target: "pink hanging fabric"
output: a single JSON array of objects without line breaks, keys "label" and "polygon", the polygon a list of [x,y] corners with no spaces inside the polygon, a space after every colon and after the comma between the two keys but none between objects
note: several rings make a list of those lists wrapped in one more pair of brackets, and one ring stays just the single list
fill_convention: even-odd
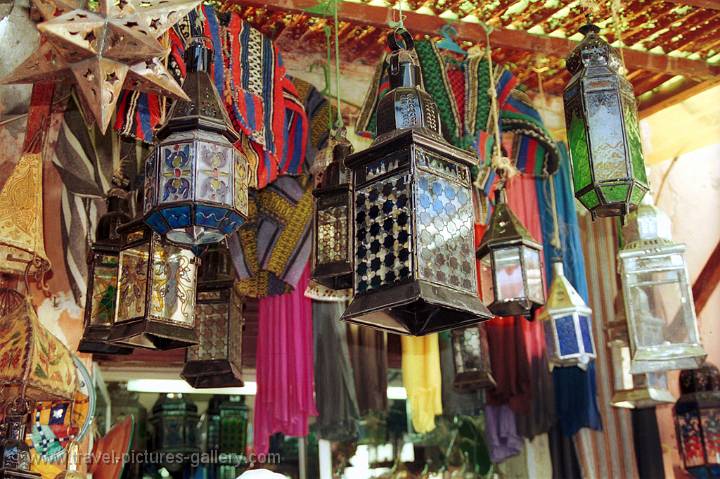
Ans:
[{"label": "pink hanging fabric", "polygon": [[305,269],[294,291],[287,294],[261,298],[259,302],[259,329],[256,359],[257,390],[254,413],[254,449],[257,454],[264,454],[268,452],[270,436],[278,432],[291,436],[306,436],[308,432],[308,421],[310,416],[317,416],[314,395],[312,316],[312,302],[303,295],[310,278],[309,264]]}]

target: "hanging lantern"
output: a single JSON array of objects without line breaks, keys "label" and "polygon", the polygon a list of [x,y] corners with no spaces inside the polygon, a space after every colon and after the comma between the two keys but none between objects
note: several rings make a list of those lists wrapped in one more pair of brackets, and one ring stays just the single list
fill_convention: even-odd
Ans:
[{"label": "hanging lantern", "polygon": [[6,404],[5,411],[5,417],[1,426],[2,440],[0,444],[0,479],[30,479],[41,478],[40,474],[31,471],[31,454],[25,439],[26,435],[25,431],[28,420],[29,407],[27,402],[23,399],[17,399]]},{"label": "hanging lantern", "polygon": [[156,232],[179,244],[194,245],[217,243],[238,229],[247,218],[249,161],[232,145],[241,137],[233,130],[224,105],[208,72],[212,52],[200,41],[194,40],[184,52],[188,74],[183,84],[183,90],[191,100],[176,100],[169,112],[169,120],[155,133],[159,142],[147,158],[145,166],[145,222]]},{"label": "hanging lantern", "polygon": [[630,217],[624,235],[628,244],[618,253],[618,259],[629,333],[631,357],[631,370],[632,374],[680,369],[690,369],[698,367],[707,356],[700,342],[692,293],[684,257],[685,245],[671,242],[670,221],[663,212],[651,204],[650,197]]},{"label": "hanging lantern", "polygon": [[455,368],[455,375],[453,383],[454,388],[461,391],[473,391],[481,389],[495,387],[496,383],[492,375],[487,335],[483,324],[464,328],[452,329],[452,342],[453,360]]},{"label": "hanging lantern", "polygon": [[354,297],[341,319],[402,334],[420,335],[470,325],[492,317],[477,296],[476,267],[472,257],[474,217],[471,195],[470,167],[477,164],[477,157],[450,145],[442,138],[437,107],[431,97],[421,88],[420,70],[411,52],[413,42],[409,32],[403,31],[390,33],[390,91],[380,100],[377,111],[378,137],[368,149],[347,157],[346,164],[352,170],[355,211],[354,270]]},{"label": "hanging lantern", "polygon": [[95,241],[92,245],[88,260],[88,278],[83,336],[77,350],[84,353],[127,354],[132,353],[132,348],[110,343],[109,338],[110,332],[115,316],[115,310],[118,282],[118,263],[121,238],[117,231],[117,227],[131,220],[127,213],[128,205],[125,191],[113,189],[107,200],[108,210],[100,219],[96,231]]},{"label": "hanging lantern", "polygon": [[222,243],[210,247],[203,257],[199,272],[195,313],[198,344],[187,349],[185,363],[181,376],[194,388],[243,387],[242,374],[242,331],[243,327],[242,300],[233,288],[235,274],[228,248]]},{"label": "hanging lantern", "polygon": [[128,346],[164,350],[186,347],[197,343],[194,330],[195,316],[196,272],[198,261],[192,251],[164,241],[138,219],[119,227],[118,232],[122,235],[123,241],[119,256],[118,289],[114,324],[111,329],[110,341]]},{"label": "hanging lantern", "polygon": [[579,31],[586,36],[567,58],[566,67],[573,76],[564,91],[565,120],[572,162],[575,196],[591,213],[593,218],[624,215],[639,204],[648,189],[640,136],[636,102],[631,85],[620,71],[621,61],[616,51],[599,36],[599,28],[594,25],[584,25]]},{"label": "hanging lantern", "polygon": [[197,405],[181,394],[167,393],[160,395],[153,407],[150,422],[153,428],[154,450],[158,452],[161,458],[160,465],[172,472],[180,471],[184,466],[184,462],[174,461],[163,461],[162,458],[173,458],[183,454],[184,458],[200,451],[196,442],[196,430],[199,419]]},{"label": "hanging lantern", "polygon": [[582,369],[586,369],[589,362],[596,357],[592,332],[591,317],[592,312],[564,274],[562,261],[558,260],[553,263],[554,276],[548,299],[539,317],[544,323],[548,356],[550,367],[578,366]]},{"label": "hanging lantern", "polygon": [[244,396],[230,396],[220,404],[219,409],[220,416],[219,421],[219,450],[222,463],[218,465],[217,477],[221,479],[235,479],[237,475],[236,471],[237,457],[244,457],[247,445],[248,409],[246,405]]},{"label": "hanging lantern", "polygon": [[720,477],[720,373],[714,365],[707,363],[701,368],[693,370],[683,370],[680,374],[680,386],[681,396],[675,405],[673,409],[680,454],[682,458],[684,467],[695,478],[704,478]]},{"label": "hanging lantern", "polygon": [[510,209],[506,202],[506,193],[504,188],[499,188],[497,195],[497,201],[488,226],[477,251],[477,256],[480,261],[481,298],[495,316],[532,316],[534,310],[545,303],[545,295],[541,265],[542,245],[534,240],[528,231]]},{"label": "hanging lantern", "polygon": [[344,165],[345,158],[353,151],[352,145],[342,136],[333,147],[333,159],[324,172],[321,183],[313,192],[315,199],[315,230],[313,238],[314,263],[312,276],[315,281],[333,290],[347,289],[352,287],[353,260],[351,243],[352,195],[349,173]]}]

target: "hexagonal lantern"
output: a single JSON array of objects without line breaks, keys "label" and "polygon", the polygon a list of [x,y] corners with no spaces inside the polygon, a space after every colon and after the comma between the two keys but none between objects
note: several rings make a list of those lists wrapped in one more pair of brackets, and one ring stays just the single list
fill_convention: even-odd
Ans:
[{"label": "hexagonal lantern", "polygon": [[632,86],[620,71],[621,61],[616,51],[599,36],[599,28],[594,25],[585,25],[579,30],[586,36],[567,58],[566,67],[573,76],[564,91],[565,121],[572,162],[572,174],[576,198],[591,212],[593,218],[624,215],[639,204],[648,189],[637,115],[637,107]]},{"label": "hexagonal lantern", "polygon": [[461,327],[489,319],[491,315],[477,297],[476,265],[472,257],[474,214],[471,197],[470,167],[477,164],[477,157],[446,142],[442,137],[438,109],[432,98],[421,88],[420,69],[410,51],[413,47],[412,37],[406,30],[390,33],[389,40],[392,51],[389,57],[391,90],[380,100],[377,112],[378,136],[369,148],[347,157],[346,164],[352,170],[355,211],[354,242],[354,298],[342,316],[344,320],[402,334],[419,335]]},{"label": "hexagonal lantern", "polygon": [[247,218],[249,161],[232,145],[239,139],[239,134],[233,130],[223,103],[208,73],[211,52],[201,41],[195,40],[186,49],[185,56],[188,72],[182,88],[191,100],[177,100],[170,109],[167,122],[155,133],[159,142],[146,159],[144,202],[145,222],[156,232],[176,243],[191,246],[216,243],[237,230]]}]

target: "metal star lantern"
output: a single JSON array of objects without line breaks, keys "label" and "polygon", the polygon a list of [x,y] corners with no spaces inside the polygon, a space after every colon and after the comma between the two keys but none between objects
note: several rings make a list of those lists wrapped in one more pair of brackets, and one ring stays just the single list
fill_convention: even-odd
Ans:
[{"label": "metal star lantern", "polygon": [[[112,118],[121,90],[124,88],[187,100],[187,96],[165,67],[161,60],[168,52],[157,39],[185,15],[199,4],[201,0],[184,0],[176,1],[160,0],[126,1],[100,0],[98,13],[83,9],[75,9],[39,24],[37,29],[43,34],[40,47],[14,71],[0,81],[2,83],[32,83],[42,80],[59,81],[73,77],[83,103],[87,105],[101,131],[105,132]],[[42,0],[45,10],[63,11],[67,2],[59,0]]]}]

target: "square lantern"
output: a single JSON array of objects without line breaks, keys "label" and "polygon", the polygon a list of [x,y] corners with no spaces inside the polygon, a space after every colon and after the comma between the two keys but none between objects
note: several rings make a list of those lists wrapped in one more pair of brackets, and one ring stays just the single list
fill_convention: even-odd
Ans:
[{"label": "square lantern", "polygon": [[541,258],[542,254],[542,247],[531,235],[510,209],[506,202],[506,192],[503,187],[498,192],[497,201],[488,227],[477,251],[477,257],[480,261],[481,298],[495,316],[513,316],[518,315],[532,317],[536,309],[544,304],[545,298]]},{"label": "square lantern", "polygon": [[564,274],[562,261],[558,260],[553,263],[554,276],[547,302],[538,318],[544,322],[545,336],[550,367],[578,366],[582,369],[586,369],[589,362],[596,358],[592,331],[591,316],[592,312]]},{"label": "square lantern", "polygon": [[[353,174],[354,222],[354,298],[343,315],[344,320],[402,334],[421,335],[465,326],[489,319],[491,315],[477,297],[476,265],[472,256],[473,248],[474,209],[472,203],[470,167],[478,164],[477,156],[448,144],[442,137],[438,110],[433,100],[421,87],[420,69],[410,50],[413,46],[412,36],[406,31],[390,33],[390,90],[379,102],[377,112],[378,136],[370,147],[347,157],[346,164]],[[397,35],[402,35],[403,47],[398,42]]]},{"label": "square lantern", "polygon": [[216,243],[237,230],[247,218],[249,169],[248,160],[232,145],[239,140],[239,135],[232,127],[223,103],[208,72],[211,52],[201,41],[193,41],[184,53],[188,72],[182,88],[191,100],[176,100],[169,112],[167,122],[155,133],[159,142],[145,161],[144,221],[156,232],[176,243],[191,246]]},{"label": "square lantern", "polygon": [[96,231],[95,239],[88,256],[88,276],[83,336],[78,347],[78,352],[89,353],[114,354],[128,354],[132,352],[132,348],[110,343],[109,339],[111,328],[115,318],[115,309],[117,296],[119,252],[122,240],[116,228],[120,225],[129,222],[130,218],[127,212],[128,206],[125,192],[117,192],[107,198],[108,210],[100,219]]},{"label": "square lantern", "polygon": [[150,452],[157,452],[160,460],[158,465],[164,467],[170,471],[177,473],[182,470],[185,464],[189,464],[190,454],[199,453],[200,449],[197,442],[196,434],[199,417],[197,405],[182,394],[166,393],[161,395],[153,406],[149,421],[153,428],[153,438],[154,446]]},{"label": "square lantern", "polygon": [[352,193],[348,169],[344,165],[344,160],[352,151],[352,146],[344,137],[333,145],[333,159],[324,172],[320,185],[313,192],[315,199],[315,231],[313,237],[314,262],[312,276],[317,283],[334,290],[352,289],[353,278],[352,225]]},{"label": "square lantern", "polygon": [[681,396],[675,405],[673,410],[679,449],[684,467],[693,477],[700,479],[720,477],[720,374],[715,366],[708,364],[699,369],[682,371],[680,375],[680,384]]},{"label": "square lantern", "polygon": [[117,228],[123,239],[119,260],[118,289],[114,323],[110,335],[111,341],[133,347],[165,350],[186,347],[197,343],[195,332],[195,301],[198,260],[192,251],[163,240],[139,219]]},{"label": "square lantern", "polygon": [[613,388],[614,392],[611,399],[611,404],[615,407],[635,409],[647,408],[665,404],[671,404],[675,402],[675,398],[669,390],[668,385],[667,374],[663,372],[638,374],[633,375],[630,371],[630,351],[626,341],[619,339],[610,340],[608,344],[610,352],[613,374]]},{"label": "square lantern", "polygon": [[455,368],[455,374],[453,386],[458,391],[472,391],[495,387],[495,381],[492,374],[487,334],[483,323],[465,328],[452,329],[452,342],[453,360]]},{"label": "square lantern", "polygon": [[233,287],[235,274],[229,251],[224,244],[217,244],[210,247],[203,256],[199,271],[195,312],[196,329],[198,344],[187,349],[184,367],[180,376],[195,388],[242,387],[242,333],[243,327],[242,300]]},{"label": "square lantern", "polygon": [[39,473],[31,471],[32,460],[30,450],[26,442],[26,426],[28,422],[29,406],[26,400],[19,398],[5,405],[3,422],[0,426],[0,459],[0,479],[38,479],[42,477]]},{"label": "square lantern", "polygon": [[572,174],[576,198],[591,212],[593,218],[624,215],[639,204],[648,189],[646,173],[640,136],[636,102],[631,85],[620,71],[621,62],[616,51],[599,36],[599,28],[594,25],[586,25],[579,30],[586,36],[567,58],[566,67],[573,76],[563,92],[565,120],[572,163]]}]

